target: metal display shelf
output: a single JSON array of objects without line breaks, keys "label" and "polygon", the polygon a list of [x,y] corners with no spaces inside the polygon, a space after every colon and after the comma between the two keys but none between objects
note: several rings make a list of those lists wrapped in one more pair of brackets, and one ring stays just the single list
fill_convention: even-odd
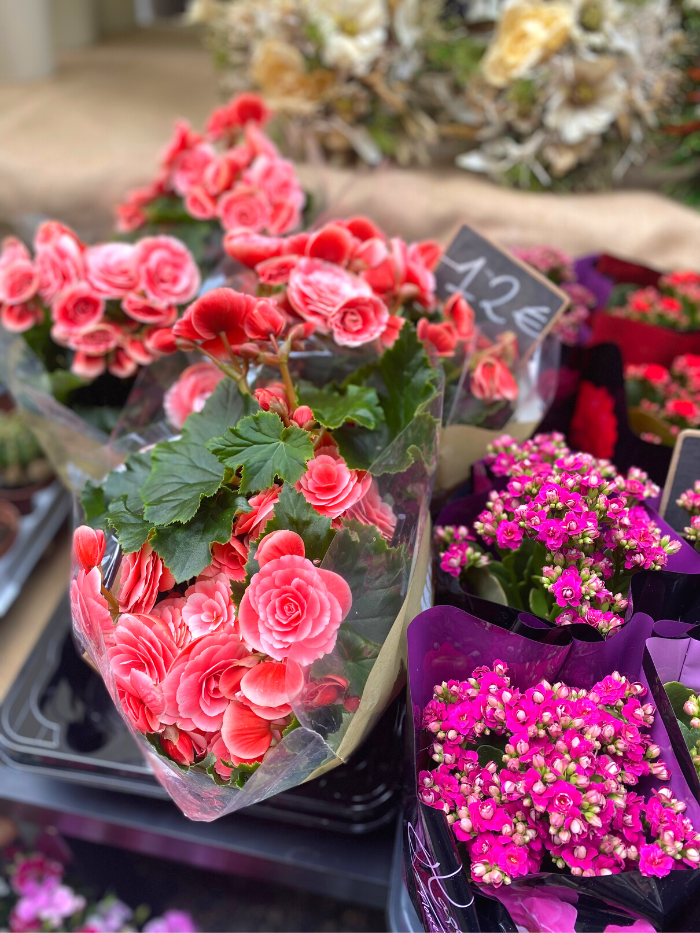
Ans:
[{"label": "metal display shelf", "polygon": [[96,789],[0,765],[0,811],[10,817],[53,827],[66,836],[109,844],[163,858],[172,859],[205,868],[272,881],[372,907],[385,908],[389,895],[395,831],[394,823],[373,833],[359,836],[318,831],[254,818],[239,812],[210,823],[191,822],[170,802]]}]

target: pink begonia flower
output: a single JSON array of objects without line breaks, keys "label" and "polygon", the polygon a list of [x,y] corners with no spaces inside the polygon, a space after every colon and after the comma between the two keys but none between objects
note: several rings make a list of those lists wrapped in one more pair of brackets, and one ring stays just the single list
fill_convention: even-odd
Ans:
[{"label": "pink begonia flower", "polygon": [[133,244],[121,242],[109,242],[86,248],[84,256],[86,279],[96,294],[108,299],[121,298],[137,287],[137,278],[135,255],[135,248]]},{"label": "pink begonia flower", "polygon": [[220,369],[212,363],[206,362],[201,362],[188,367],[168,390],[165,395],[163,405],[167,418],[176,429],[181,429],[190,413],[201,411],[206,401],[224,376]]},{"label": "pink begonia flower", "polygon": [[336,265],[319,259],[302,258],[290,273],[287,295],[296,312],[303,318],[316,324],[322,333],[329,333],[329,320],[338,307],[347,299],[362,296],[372,297],[372,289],[364,280]]},{"label": "pink begonia flower", "polygon": [[153,608],[159,592],[165,592],[171,589],[175,584],[174,578],[161,559],[147,542],[139,551],[125,556],[122,561],[120,572],[120,588],[117,596],[120,612],[147,613]]},{"label": "pink begonia flower", "polygon": [[319,514],[333,518],[337,518],[357,503],[368,491],[372,482],[371,474],[361,471],[349,469],[342,458],[320,454],[308,462],[306,471],[296,485],[297,489]]},{"label": "pink begonia flower", "polygon": [[376,526],[387,541],[392,541],[397,523],[397,517],[391,506],[381,498],[377,481],[373,478],[371,484],[362,497],[345,511],[345,517],[356,520],[363,524]]},{"label": "pink begonia flower", "polygon": [[186,597],[175,595],[160,601],[152,608],[151,615],[159,617],[167,628],[178,650],[184,649],[192,640],[192,633],[182,617],[182,610],[186,603]]},{"label": "pink begonia flower", "polygon": [[280,489],[277,485],[256,494],[249,499],[248,503],[252,510],[239,516],[234,525],[234,532],[237,536],[244,537],[246,541],[255,541],[264,529],[267,522],[273,515],[275,502],[278,500]]},{"label": "pink begonia flower", "polygon": [[135,261],[138,275],[138,285],[149,299],[166,304],[182,305],[192,300],[198,292],[201,282],[199,270],[192,255],[185,245],[173,237],[163,235],[143,238],[136,245]]},{"label": "pink begonia flower", "polygon": [[215,732],[221,728],[224,712],[237,691],[242,677],[248,668],[240,663],[251,656],[248,647],[228,628],[205,635],[192,643],[179,654],[162,685],[167,707],[161,721],[188,731],[199,729],[205,732]]},{"label": "pink begonia flower", "polygon": [[267,718],[259,716],[254,710],[234,700],[228,706],[224,714],[221,729],[221,735],[229,754],[224,756],[228,761],[232,755],[247,760],[256,760],[262,757],[271,745],[272,739],[272,722]]},{"label": "pink begonia flower", "polygon": [[94,646],[97,650],[101,650],[101,639],[107,645],[112,643],[114,635],[114,624],[106,598],[102,593],[102,579],[99,568],[95,567],[91,571],[80,570],[71,584],[70,592],[72,617],[76,626],[88,644]]},{"label": "pink begonia flower", "polygon": [[73,540],[73,553],[76,560],[82,570],[88,571],[100,564],[105,552],[106,543],[104,531],[90,528],[89,526],[81,525],[74,531]]},{"label": "pink begonia flower", "polygon": [[232,600],[229,580],[223,573],[209,578],[200,579],[186,590],[186,602],[182,609],[182,619],[190,630],[194,638],[213,632],[227,625],[233,625],[235,621],[235,607]]},{"label": "pink begonia flower", "polygon": [[299,545],[297,541],[294,546],[295,553],[288,553],[264,564],[253,577],[241,601],[239,612],[239,624],[242,637],[253,649],[264,652],[276,660],[292,659],[301,664],[309,664],[333,649],[336,641],[338,628],[349,612],[352,604],[352,594],[346,581],[338,574],[315,567],[311,561],[296,553]]}]

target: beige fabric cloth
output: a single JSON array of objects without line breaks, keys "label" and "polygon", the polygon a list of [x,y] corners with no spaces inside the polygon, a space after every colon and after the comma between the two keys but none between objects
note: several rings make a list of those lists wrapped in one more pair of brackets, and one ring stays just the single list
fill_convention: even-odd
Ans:
[{"label": "beige fabric cloth", "polygon": [[[75,225],[87,239],[104,235],[110,231],[112,206],[129,187],[150,180],[175,116],[185,116],[199,128],[218,98],[212,57],[201,46],[197,34],[180,27],[142,31],[91,47],[64,53],[56,79],[23,85],[0,86],[0,221],[29,229],[38,214],[51,215]],[[666,269],[674,266],[700,268],[700,215],[656,194],[624,191],[608,194],[566,196],[512,192],[458,170],[404,171],[395,168],[356,172],[306,166],[301,170],[311,189],[337,213],[366,212],[391,231],[409,238],[434,237],[446,242],[459,223],[467,222],[507,246],[549,243],[575,254],[604,250]]]}]

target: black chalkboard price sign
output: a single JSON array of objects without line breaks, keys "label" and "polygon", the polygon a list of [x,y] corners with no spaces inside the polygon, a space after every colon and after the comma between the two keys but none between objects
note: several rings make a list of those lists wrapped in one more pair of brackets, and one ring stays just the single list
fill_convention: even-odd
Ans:
[{"label": "black chalkboard price sign", "polygon": [[443,301],[459,291],[474,309],[476,321],[482,333],[493,340],[503,331],[513,331],[517,336],[520,356],[525,358],[546,335],[569,302],[568,296],[536,271],[465,225],[461,228],[442,258],[436,270],[437,294]]},{"label": "black chalkboard price sign", "polygon": [[670,466],[659,511],[661,516],[676,531],[682,533],[683,529],[691,523],[686,511],[676,504],[678,498],[685,491],[692,488],[696,480],[700,479],[700,430],[686,430],[678,434]]}]

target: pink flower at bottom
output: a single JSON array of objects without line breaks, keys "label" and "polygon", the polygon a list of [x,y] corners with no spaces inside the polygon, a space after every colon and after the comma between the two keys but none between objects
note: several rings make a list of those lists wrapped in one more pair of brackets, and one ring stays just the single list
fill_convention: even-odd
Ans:
[{"label": "pink flower at bottom", "polygon": [[332,650],[336,641],[338,628],[349,612],[352,604],[352,594],[346,581],[338,574],[315,567],[311,561],[295,552],[267,561],[253,577],[241,601],[239,612],[239,624],[242,638],[255,650],[262,651],[276,660],[291,659],[302,665],[309,664]]},{"label": "pink flower at bottom", "polygon": [[198,928],[190,914],[184,911],[174,910],[170,910],[165,912],[162,916],[154,918],[147,922],[143,928],[144,933],[197,933]]},{"label": "pink flower at bottom", "polygon": [[608,924],[604,929],[603,933],[656,933],[656,928],[646,920],[638,919],[631,925],[622,926],[613,924]]},{"label": "pink flower at bottom", "polygon": [[[505,906],[519,929],[528,933],[575,933],[575,925],[577,917],[577,910],[573,905],[554,895],[547,894],[542,891],[534,891],[527,889],[500,888],[495,894]],[[571,892],[566,892],[568,896],[572,896]]]},{"label": "pink flower at bottom", "polygon": [[78,630],[89,644],[101,650],[102,639],[106,645],[112,644],[114,637],[114,624],[107,601],[102,592],[102,578],[99,568],[95,567],[88,572],[80,570],[71,584],[71,608],[73,620]]}]

